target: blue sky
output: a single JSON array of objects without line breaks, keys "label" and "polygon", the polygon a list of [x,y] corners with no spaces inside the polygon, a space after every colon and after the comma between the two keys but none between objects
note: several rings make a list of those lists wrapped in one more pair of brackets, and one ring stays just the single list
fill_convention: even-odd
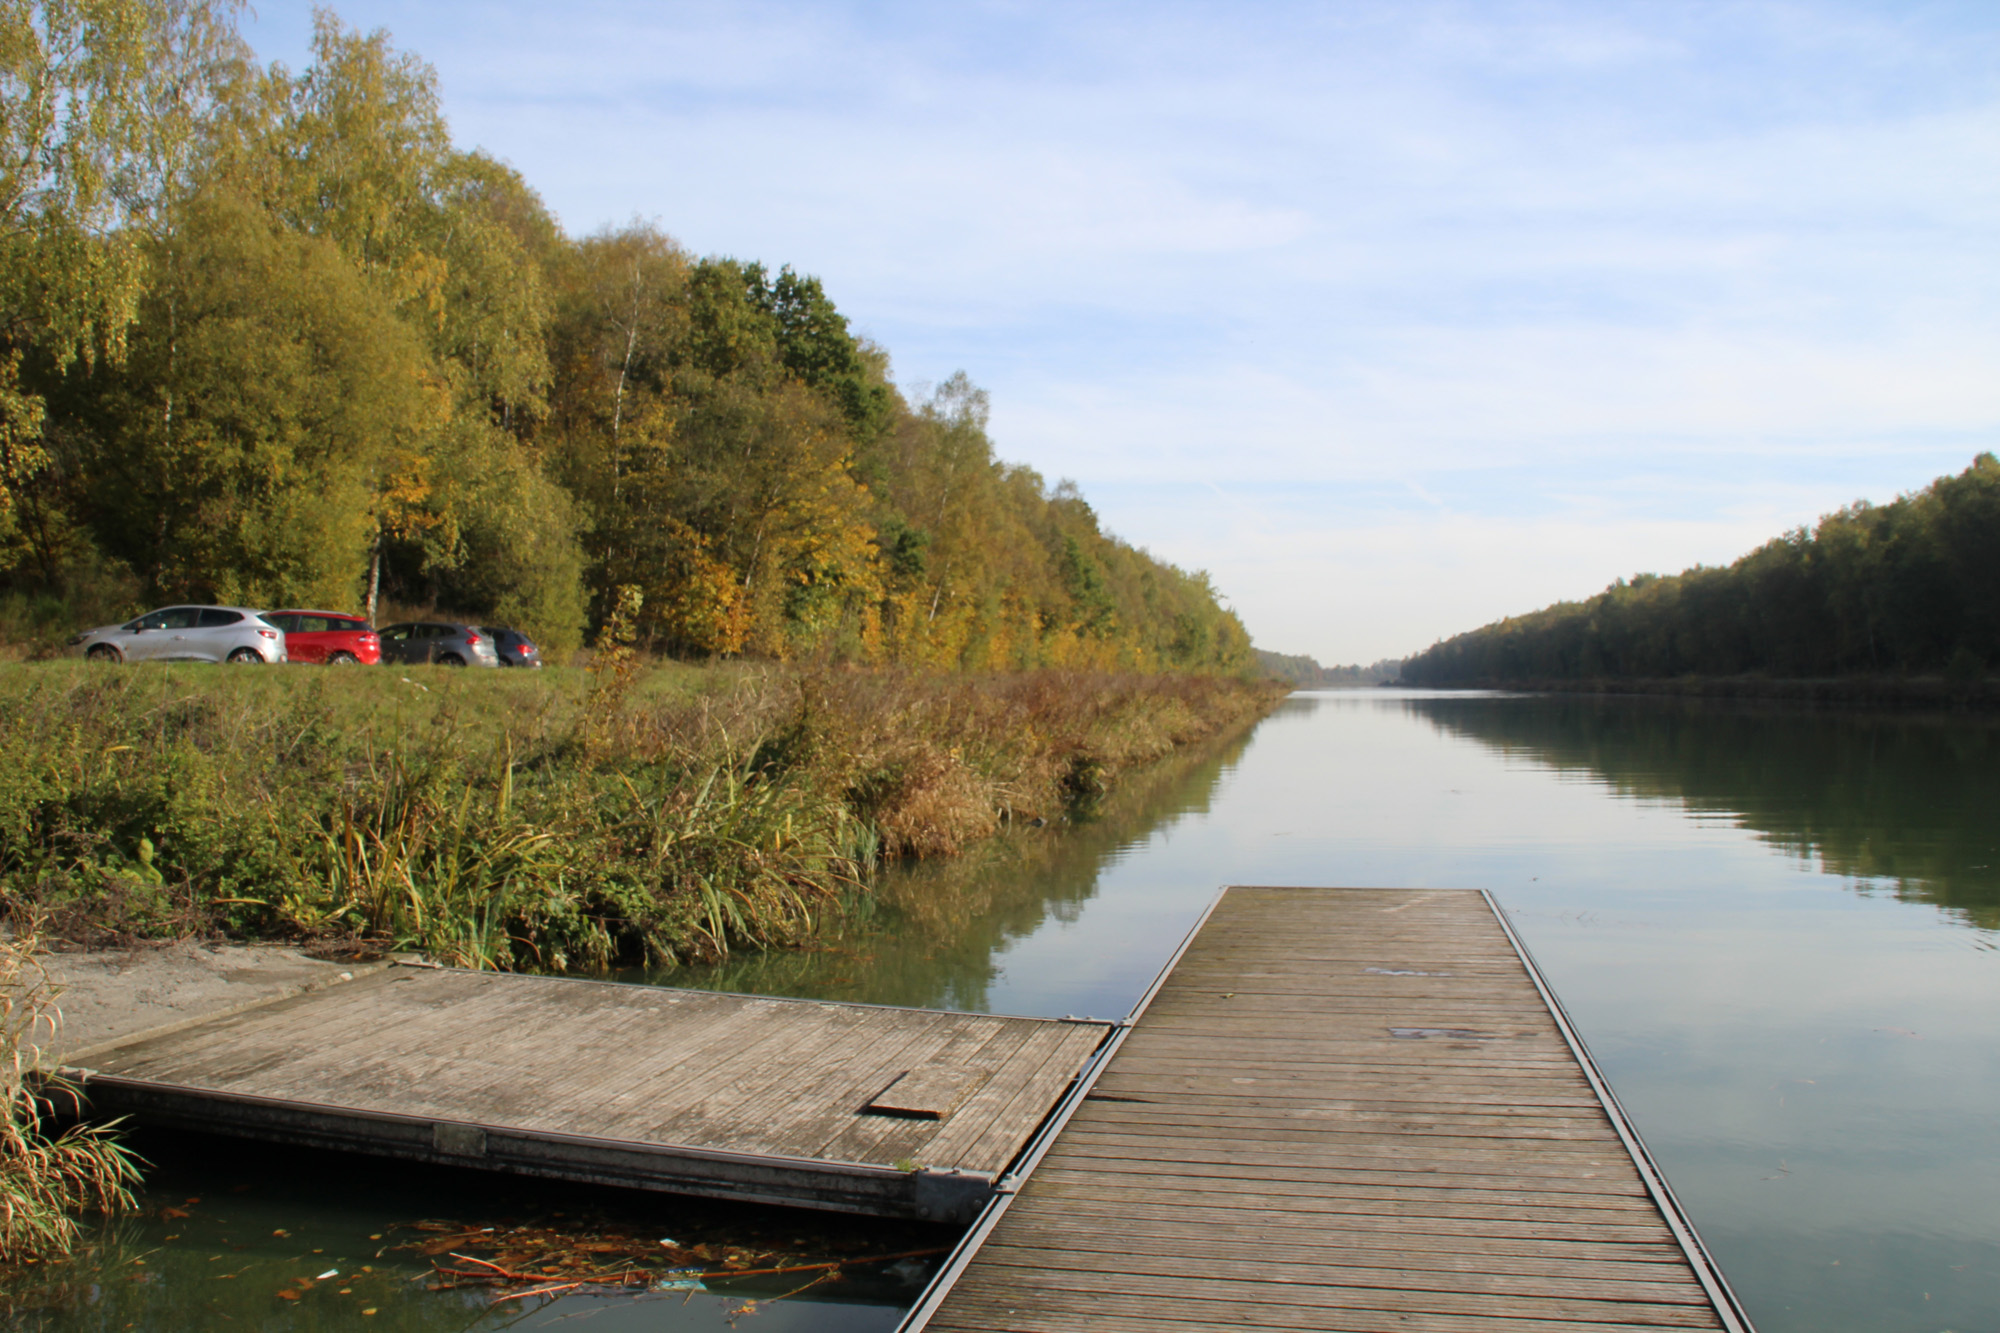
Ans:
[{"label": "blue sky", "polygon": [[[1618,576],[1724,561],[1854,498],[1890,499],[2000,443],[2000,5],[1989,3],[1269,3],[424,3],[354,0],[335,12],[434,65],[457,140],[514,163],[574,235],[645,217],[700,254],[729,254],[817,273],[857,329],[889,348],[906,391],[964,370],[990,391],[1001,456],[1077,481],[1112,530],[1176,564],[1208,570],[1262,646],[1346,663],[1402,654],[1500,616],[1595,591]],[[263,58],[305,62],[310,8],[266,0],[244,31]]]}]

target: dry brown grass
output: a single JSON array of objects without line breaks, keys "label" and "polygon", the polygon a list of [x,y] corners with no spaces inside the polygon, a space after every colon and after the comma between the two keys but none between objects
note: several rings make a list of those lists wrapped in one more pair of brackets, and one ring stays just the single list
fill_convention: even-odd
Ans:
[{"label": "dry brown grass", "polygon": [[1052,821],[1097,801],[1122,772],[1260,715],[1279,695],[1272,686],[1235,679],[1049,672],[978,677],[737,663],[705,668],[638,662],[617,670],[455,673],[439,668],[247,672],[191,665],[109,671],[63,662],[0,668],[0,897],[41,913],[72,940],[214,931],[233,935],[360,936],[483,965],[590,970],[639,955],[682,959],[809,942],[840,903],[861,890],[874,859],[947,856],[1013,822]]}]

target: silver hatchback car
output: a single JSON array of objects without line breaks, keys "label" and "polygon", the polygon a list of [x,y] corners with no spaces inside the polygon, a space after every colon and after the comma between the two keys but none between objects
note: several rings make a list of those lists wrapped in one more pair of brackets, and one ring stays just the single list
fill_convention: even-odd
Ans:
[{"label": "silver hatchback car", "polygon": [[285,632],[263,619],[260,612],[251,608],[185,605],[159,609],[124,624],[101,626],[70,638],[67,653],[97,661],[183,660],[261,664],[286,662]]}]

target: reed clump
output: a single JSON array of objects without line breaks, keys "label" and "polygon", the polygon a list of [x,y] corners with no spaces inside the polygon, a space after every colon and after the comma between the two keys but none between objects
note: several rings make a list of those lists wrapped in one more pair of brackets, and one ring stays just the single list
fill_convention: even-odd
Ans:
[{"label": "reed clump", "polygon": [[68,1255],[81,1237],[80,1211],[107,1213],[131,1206],[138,1175],[135,1158],[119,1143],[114,1127],[74,1124],[59,1134],[51,1131],[53,1100],[72,1090],[36,1070],[41,1038],[55,1033],[55,993],[41,962],[39,941],[31,929],[0,937],[0,1265]]},{"label": "reed clump", "polygon": [[620,961],[668,962],[805,943],[860,893],[879,858],[950,855],[1008,822],[1056,821],[1090,805],[1122,771],[1260,714],[1277,697],[1268,685],[1229,678],[1044,672],[983,678],[746,664],[699,667],[619,659],[614,669],[484,673],[415,668],[242,670],[189,665],[102,669],[71,662],[0,665],[0,895],[79,943],[195,932],[359,941],[418,949],[465,966],[592,970]]}]

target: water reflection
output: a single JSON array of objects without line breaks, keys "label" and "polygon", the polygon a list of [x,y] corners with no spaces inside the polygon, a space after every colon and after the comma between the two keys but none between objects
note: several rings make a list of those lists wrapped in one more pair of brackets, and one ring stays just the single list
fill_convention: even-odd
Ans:
[{"label": "water reflection", "polygon": [[1408,698],[1401,705],[1448,734],[1470,738],[1507,756],[1593,777],[1619,796],[1674,801],[1695,814],[1722,817],[1829,874],[1878,885],[1903,900],[1935,905],[1984,930],[2000,926],[2000,721],[1975,715],[1866,713],[1669,699],[1475,696]]},{"label": "water reflection", "polygon": [[[1991,1001],[1998,984],[2000,723],[1983,718],[1866,714],[1672,700],[1356,693],[1294,697],[1254,730],[1129,780],[1094,818],[1064,829],[1018,830],[967,858],[890,873],[826,951],[754,958],[658,978],[674,984],[1013,1013],[1124,1013],[1222,883],[1486,887],[1510,912],[1764,1333],[1889,1333],[2000,1328],[2000,1149]],[[258,1239],[257,1298],[220,1291],[245,1278],[208,1281],[209,1237],[169,1230],[174,1189],[212,1201],[251,1175],[246,1217],[351,1259],[368,1236],[414,1213],[561,1209],[539,1185],[357,1162],[304,1177],[280,1153],[250,1160],[235,1146],[160,1178],[151,1215],[111,1259],[88,1267],[90,1298],[35,1328],[213,1328],[212,1300],[244,1327],[382,1327],[393,1307],[407,1328],[497,1329],[504,1320],[454,1294],[410,1290],[367,1322],[329,1295],[312,1313],[272,1295],[305,1255]],[[535,1315],[528,1325],[588,1315],[591,1327],[892,1327],[908,1289],[856,1269],[840,1292],[809,1291],[743,1321],[744,1293],[695,1294],[686,1305],[578,1300]],[[637,1206],[668,1235],[727,1214],[709,1204],[655,1199]],[[829,1245],[856,1222],[821,1216],[791,1237]]]},{"label": "water reflection", "polygon": [[[821,949],[796,953],[743,955],[716,965],[648,972],[631,977],[673,986],[984,1012],[1010,946],[1050,927],[1074,923],[1098,892],[1105,872],[1162,829],[1210,811],[1217,791],[1248,745],[1254,730],[1247,728],[1123,778],[1097,807],[1062,826],[1014,829],[955,858],[885,868],[868,895]],[[1314,701],[1298,697],[1281,704],[1280,713],[1310,711]]]}]

